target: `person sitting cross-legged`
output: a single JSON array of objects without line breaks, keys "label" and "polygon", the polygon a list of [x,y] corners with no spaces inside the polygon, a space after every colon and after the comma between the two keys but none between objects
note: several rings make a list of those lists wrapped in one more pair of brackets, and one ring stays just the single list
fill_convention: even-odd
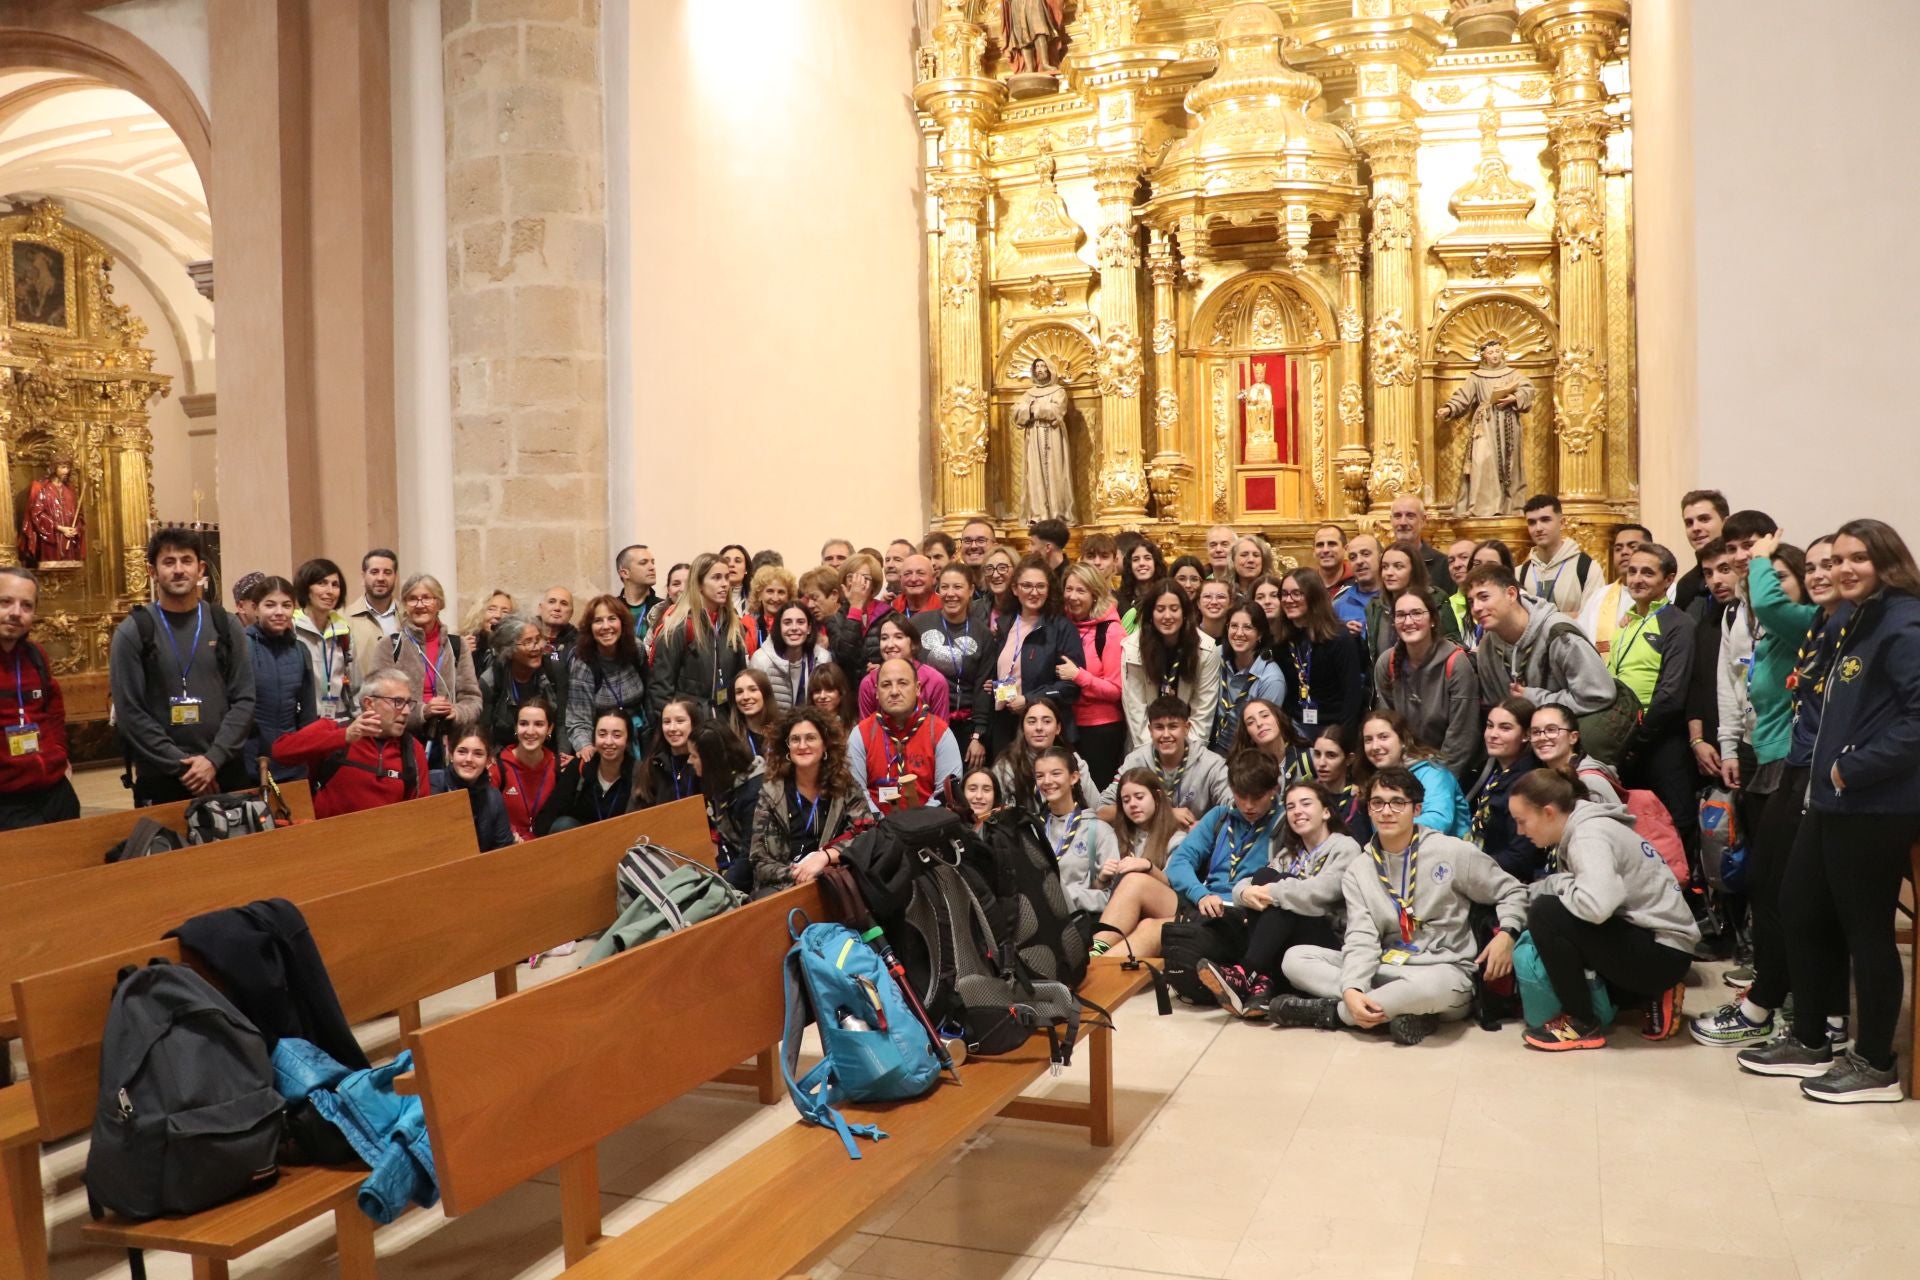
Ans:
[{"label": "person sitting cross-legged", "polygon": [[1550,850],[1547,874],[1529,887],[1528,932],[1562,1010],[1543,1026],[1526,1028],[1525,1045],[1545,1052],[1605,1048],[1607,1033],[1596,1016],[1586,974],[1594,971],[1614,990],[1649,999],[1645,1038],[1658,1041],[1674,1035],[1681,1025],[1684,983],[1700,933],[1673,875],[1652,845],[1638,837],[1626,807],[1586,800],[1579,783],[1551,769],[1536,769],[1516,782],[1507,801],[1517,830],[1537,847]]},{"label": "person sitting cross-legged", "polygon": [[[1425,798],[1422,781],[1402,765],[1375,771],[1364,789],[1375,837],[1349,865],[1342,886],[1347,923],[1342,948],[1293,947],[1282,962],[1284,978],[1306,996],[1279,996],[1268,1011],[1279,1026],[1386,1028],[1397,1044],[1417,1044],[1434,1030],[1437,1019],[1464,1019],[1472,1003],[1476,965],[1489,981],[1512,973],[1511,953],[1526,919],[1526,889],[1476,846],[1417,825],[1414,818]],[[1469,908],[1476,903],[1494,908],[1500,929],[1476,956]]]},{"label": "person sitting cross-legged", "polygon": [[[1239,751],[1228,762],[1228,774],[1233,803],[1216,807],[1201,818],[1167,861],[1167,879],[1180,898],[1179,921],[1198,926],[1209,942],[1200,952],[1221,963],[1238,963],[1247,942],[1248,912],[1234,905],[1235,887],[1269,865],[1282,827],[1278,793],[1281,772],[1273,757],[1262,751]],[[1201,987],[1196,974],[1190,987],[1175,986],[1185,995],[1196,1000]]]}]

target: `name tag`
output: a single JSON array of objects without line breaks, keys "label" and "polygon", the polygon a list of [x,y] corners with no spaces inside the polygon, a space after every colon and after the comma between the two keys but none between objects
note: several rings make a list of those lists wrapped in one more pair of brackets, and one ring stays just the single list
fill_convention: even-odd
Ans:
[{"label": "name tag", "polygon": [[200,721],[202,699],[182,696],[170,699],[170,719],[172,724],[180,726],[198,725]]},{"label": "name tag", "polygon": [[1382,963],[1396,965],[1403,965],[1410,959],[1412,952],[1403,948],[1391,948],[1383,952]]},{"label": "name tag", "polygon": [[997,708],[1007,708],[1020,693],[1019,681],[1012,679],[996,682],[994,689],[994,701]]},{"label": "name tag", "polygon": [[1317,707],[1308,706],[1303,709],[1302,716],[1303,723],[1308,726],[1317,726],[1319,722],[1319,713]]},{"label": "name tag", "polygon": [[39,753],[39,737],[37,727],[31,724],[6,726],[6,734],[8,753],[10,757],[22,757]]},{"label": "name tag", "polygon": [[901,791],[899,785],[892,778],[878,782],[876,789],[877,800],[882,804],[897,803],[901,797]]}]

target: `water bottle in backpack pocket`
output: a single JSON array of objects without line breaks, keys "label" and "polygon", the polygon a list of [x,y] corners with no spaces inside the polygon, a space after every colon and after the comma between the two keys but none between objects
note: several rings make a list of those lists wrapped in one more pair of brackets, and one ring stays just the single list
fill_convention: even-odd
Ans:
[{"label": "water bottle in backpack pocket", "polygon": [[[852,1159],[860,1159],[855,1136],[878,1140],[887,1136],[874,1125],[848,1126],[835,1104],[903,1100],[921,1096],[932,1088],[941,1068],[928,1036],[876,952],[851,929],[839,924],[813,924],[797,909],[788,915],[788,928],[794,942],[784,962],[786,1014],[782,1045],[782,1070],[791,1096],[803,1119],[836,1130]],[[824,1058],[803,1076],[795,1079],[805,1028],[810,1022],[817,1026]]]}]

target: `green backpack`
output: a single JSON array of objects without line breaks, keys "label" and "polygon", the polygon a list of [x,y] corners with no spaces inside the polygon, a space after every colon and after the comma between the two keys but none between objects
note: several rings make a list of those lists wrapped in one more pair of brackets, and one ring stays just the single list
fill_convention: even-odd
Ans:
[{"label": "green backpack", "polygon": [[[1644,709],[1641,699],[1632,688],[1614,675],[1614,696],[1610,703],[1594,711],[1577,716],[1582,752],[1605,764],[1615,765],[1629,737],[1642,721]],[[1577,635],[1591,647],[1591,641],[1577,623],[1563,619],[1552,624],[1541,646],[1543,657],[1554,636],[1564,631]]]},{"label": "green backpack", "polygon": [[681,930],[734,909],[745,899],[721,875],[700,863],[642,839],[625,854],[615,874],[620,898],[632,897],[608,931],[595,944],[582,963],[582,968],[631,948]]}]

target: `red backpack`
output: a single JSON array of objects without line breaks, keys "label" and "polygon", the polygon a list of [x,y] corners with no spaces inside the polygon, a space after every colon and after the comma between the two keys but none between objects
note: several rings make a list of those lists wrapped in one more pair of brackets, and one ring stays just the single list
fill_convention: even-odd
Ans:
[{"label": "red backpack", "polygon": [[1585,769],[1578,772],[1581,777],[1596,776],[1605,780],[1622,796],[1622,802],[1635,820],[1635,833],[1656,851],[1675,877],[1684,892],[1691,885],[1691,875],[1684,847],[1670,814],[1655,794],[1647,790],[1629,789],[1623,786],[1617,776],[1607,769]]}]

